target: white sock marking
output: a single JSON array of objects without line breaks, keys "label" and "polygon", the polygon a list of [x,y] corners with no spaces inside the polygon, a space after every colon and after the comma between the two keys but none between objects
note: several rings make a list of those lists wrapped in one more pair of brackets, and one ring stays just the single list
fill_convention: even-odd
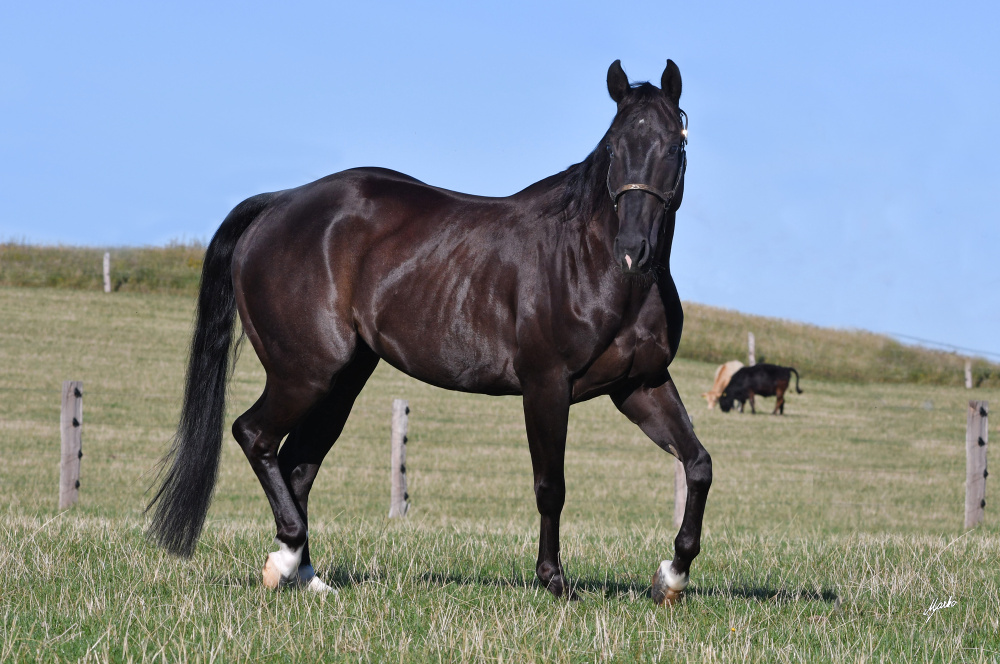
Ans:
[{"label": "white sock marking", "polygon": [[665,581],[666,585],[671,589],[678,592],[683,592],[689,583],[689,575],[675,573],[672,569],[672,560],[663,560],[659,566],[658,573]]},{"label": "white sock marking", "polygon": [[312,592],[318,593],[337,592],[336,590],[325,583],[316,575],[312,565],[303,565],[298,568],[298,585]]},{"label": "white sock marking", "polygon": [[314,575],[311,579],[305,586],[307,590],[317,593],[332,593],[336,594],[337,590],[324,583],[319,577]]},{"label": "white sock marking", "polygon": [[282,580],[287,580],[293,578],[299,568],[303,547],[293,549],[286,544],[279,541],[279,550],[269,554],[269,558],[281,575]]}]

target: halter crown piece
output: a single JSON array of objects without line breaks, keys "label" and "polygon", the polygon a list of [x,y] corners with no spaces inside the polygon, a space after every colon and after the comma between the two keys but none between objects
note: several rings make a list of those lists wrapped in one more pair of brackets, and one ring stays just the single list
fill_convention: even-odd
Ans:
[{"label": "halter crown piece", "polygon": [[[673,186],[669,192],[662,192],[649,185],[638,183],[631,183],[625,184],[616,190],[612,189],[610,182],[611,163],[609,162],[607,178],[607,187],[612,199],[615,211],[617,214],[619,198],[628,191],[643,191],[657,197],[663,204],[665,214],[677,191],[686,170],[686,154],[685,147],[687,143],[688,125],[688,119],[686,113],[678,108],[683,123],[682,136],[680,147],[680,165]],[[609,144],[607,148],[613,162],[614,154]]]}]

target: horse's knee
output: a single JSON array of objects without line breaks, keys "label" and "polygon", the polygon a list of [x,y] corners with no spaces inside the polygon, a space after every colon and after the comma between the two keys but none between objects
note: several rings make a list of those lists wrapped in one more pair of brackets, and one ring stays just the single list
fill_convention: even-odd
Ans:
[{"label": "horse's knee", "polygon": [[687,485],[697,490],[707,492],[711,486],[713,477],[712,464],[711,456],[706,450],[702,449],[698,455],[690,463],[685,465],[685,476]]},{"label": "horse's knee", "polygon": [[544,515],[557,514],[561,512],[565,501],[565,484],[563,479],[542,479],[537,481],[534,488],[536,497],[536,503],[539,513]]}]

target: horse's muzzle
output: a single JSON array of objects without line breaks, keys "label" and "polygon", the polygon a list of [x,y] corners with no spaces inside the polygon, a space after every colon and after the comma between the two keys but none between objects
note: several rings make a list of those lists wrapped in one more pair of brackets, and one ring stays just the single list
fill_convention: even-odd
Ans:
[{"label": "horse's muzzle", "polygon": [[648,241],[642,237],[633,242],[624,241],[620,236],[615,239],[614,250],[614,256],[624,274],[642,274],[648,271],[652,264],[652,251]]}]

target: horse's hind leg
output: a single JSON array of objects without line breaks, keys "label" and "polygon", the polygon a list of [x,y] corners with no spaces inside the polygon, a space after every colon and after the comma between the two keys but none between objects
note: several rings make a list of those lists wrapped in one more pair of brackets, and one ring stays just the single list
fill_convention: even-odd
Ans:
[{"label": "horse's hind leg", "polygon": [[280,550],[269,555],[264,571],[264,582],[267,587],[276,588],[283,583],[296,580],[302,552],[307,536],[306,523],[281,472],[278,462],[278,448],[281,441],[329,391],[329,384],[320,388],[321,382],[307,380],[304,375],[282,380],[269,376],[262,395],[254,405],[234,422],[233,433],[259,480],[274,514]]},{"label": "horse's hind leg", "polygon": [[[308,529],[308,495],[323,460],[341,434],[356,399],[379,361],[378,356],[362,343],[358,348],[351,363],[338,374],[331,390],[306,416],[292,431],[278,453],[278,463],[283,479],[291,491],[292,498],[303,521]],[[299,582],[315,590],[327,590],[328,586],[315,576],[311,562],[308,535],[303,547],[298,572]]]},{"label": "horse's hind leg", "polygon": [[710,456],[695,435],[691,422],[672,381],[654,388],[641,387],[631,391],[626,390],[612,395],[612,399],[621,412],[640,427],[658,446],[676,456],[683,464],[687,485],[687,494],[683,520],[674,542],[674,557],[672,561],[663,561],[653,577],[652,597],[656,603],[672,603],[679,599],[688,583],[691,562],[699,554],[703,517],[707,496],[712,480],[712,464]]}]

